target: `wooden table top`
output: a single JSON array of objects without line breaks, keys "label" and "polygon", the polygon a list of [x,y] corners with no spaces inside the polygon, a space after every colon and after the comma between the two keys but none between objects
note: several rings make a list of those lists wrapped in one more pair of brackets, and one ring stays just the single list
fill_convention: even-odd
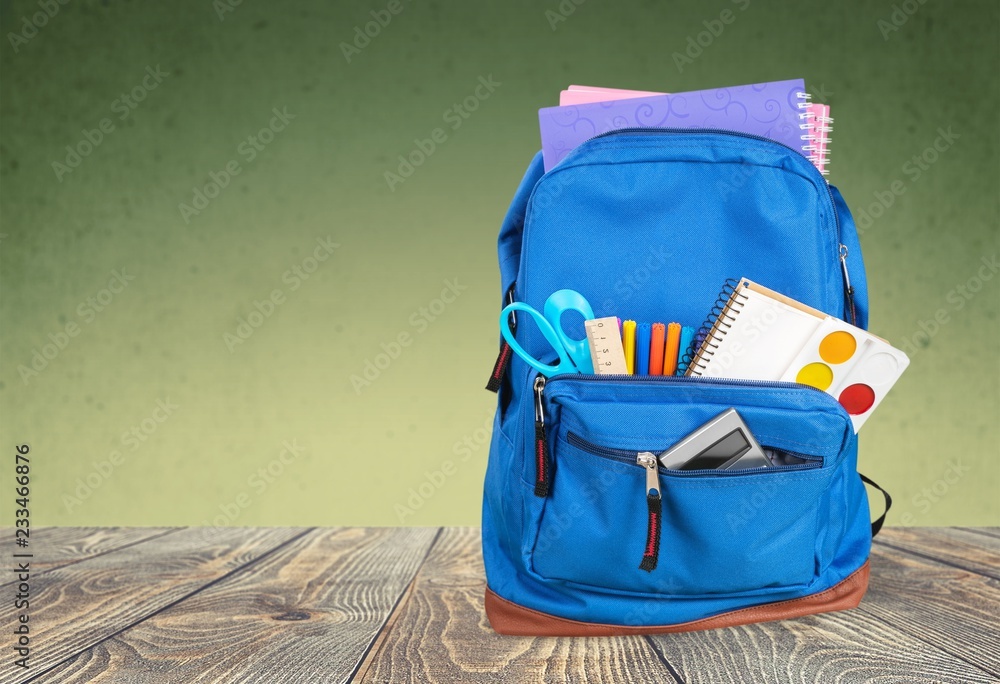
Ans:
[{"label": "wooden table top", "polygon": [[[13,666],[13,650],[4,647],[1,682],[120,682],[139,683],[266,682],[270,684],[336,682],[683,682],[687,683],[802,682],[997,682],[1000,670],[1000,528],[885,528],[874,544],[870,590],[858,610],[712,631],[648,637],[590,638],[500,637],[490,629],[483,610],[484,577],[478,528],[43,528],[32,531],[30,584],[31,668],[26,672]],[[14,572],[4,572],[0,623],[9,644],[18,581]]]}]

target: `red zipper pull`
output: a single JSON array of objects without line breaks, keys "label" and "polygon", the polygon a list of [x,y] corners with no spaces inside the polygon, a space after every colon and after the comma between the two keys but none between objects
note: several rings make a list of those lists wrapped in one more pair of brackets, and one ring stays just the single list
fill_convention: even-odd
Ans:
[{"label": "red zipper pull", "polygon": [[503,378],[512,355],[512,349],[505,339],[503,341],[499,354],[494,366],[488,383],[486,389],[497,394],[501,386]]},{"label": "red zipper pull", "polygon": [[[503,339],[498,357],[493,368],[490,378],[486,387],[487,390],[495,393],[499,392],[501,385],[512,355],[512,349],[506,339]],[[512,283],[507,292],[506,301],[508,305],[514,302],[514,290],[516,283]],[[512,312],[509,317],[511,333],[516,333],[516,317]]]},{"label": "red zipper pull", "polygon": [[536,467],[535,496],[546,497],[549,492],[551,484],[551,464],[544,423],[544,409],[542,398],[545,382],[545,378],[540,375],[535,378],[534,386],[535,408],[535,448],[534,452]]},{"label": "red zipper pull", "polygon": [[646,469],[646,497],[648,514],[647,521],[647,537],[643,557],[640,565],[640,569],[650,572],[657,567],[662,523],[662,499],[658,476],[658,462],[656,456],[650,452],[640,452],[637,456],[637,463]]}]

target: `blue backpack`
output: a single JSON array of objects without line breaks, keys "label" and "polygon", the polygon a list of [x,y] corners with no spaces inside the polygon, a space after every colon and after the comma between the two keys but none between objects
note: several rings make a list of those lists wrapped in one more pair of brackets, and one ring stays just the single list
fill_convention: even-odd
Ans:
[{"label": "blue backpack", "polygon": [[[806,385],[662,376],[540,375],[503,343],[488,387],[499,394],[485,482],[482,524],[487,616],[497,633],[528,635],[602,635],[688,631],[780,619],[856,607],[867,589],[870,543],[886,515],[871,523],[864,481],[857,471],[857,441],[849,415],[833,397]],[[593,305],[595,316],[699,323],[716,304],[720,288],[728,279],[745,277],[866,329],[869,315],[865,271],[855,226],[842,197],[800,153],[767,139],[723,131],[627,129],[591,138],[545,174],[540,152],[529,165],[498,235],[503,304],[517,300],[541,310],[548,295],[564,287],[580,291]],[[647,495],[646,469],[636,461],[638,452],[661,452],[730,406],[736,409],[763,447],[795,455],[797,464],[746,471],[657,471],[661,497]],[[530,354],[547,363],[557,359],[532,321],[518,321],[516,340]],[[569,335],[583,338],[582,321],[566,322]]]}]

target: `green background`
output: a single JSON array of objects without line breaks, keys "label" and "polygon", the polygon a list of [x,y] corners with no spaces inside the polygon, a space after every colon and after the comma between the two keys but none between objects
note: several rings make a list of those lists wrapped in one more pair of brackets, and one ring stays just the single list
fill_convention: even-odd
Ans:
[{"label": "green background", "polygon": [[[34,523],[63,525],[258,524],[478,524],[493,396],[482,389],[496,353],[496,231],[525,166],[539,145],[536,109],[553,104],[568,83],[680,91],[802,76],[836,118],[831,176],[857,214],[896,184],[904,190],[861,237],[870,281],[872,330],[911,352],[913,364],[862,432],[861,469],[891,490],[897,502],[889,524],[998,524],[999,277],[976,282],[981,265],[998,254],[998,3],[907,3],[913,17],[891,2],[630,3],[588,0],[551,27],[559,2],[410,2],[348,63],[340,46],[388,3],[244,2],[219,17],[218,2],[70,1],[16,52],[9,38],[39,6],[34,2],[3,2],[0,136],[2,383],[3,482],[11,483],[14,443],[31,444]],[[438,126],[448,137],[410,177],[390,191],[384,175]],[[233,159],[241,172],[188,223],[178,210]],[[444,123],[444,113],[490,76],[501,85],[455,131]],[[107,116],[115,127],[76,167],[58,179],[53,167]],[[736,19],[681,70],[674,57],[727,7]],[[255,305],[279,287],[285,298],[242,344],[226,344]],[[269,124],[275,106],[296,117],[249,162],[240,143]],[[411,342],[359,392],[350,380],[403,332]],[[19,369],[72,322],[80,332],[26,382]],[[340,246],[295,290],[285,271],[309,263],[317,239],[329,238]],[[917,179],[903,165],[933,145],[941,127],[959,136]],[[122,121],[120,96],[141,84],[147,66],[169,73]],[[90,320],[87,297],[99,297],[115,269],[135,278]],[[177,405],[162,423],[153,419],[158,400]],[[13,498],[5,486],[0,514],[11,525]],[[459,283],[460,295],[435,303],[448,281]],[[979,290],[966,299],[955,289],[970,282]],[[302,450],[280,459],[286,440]]]}]

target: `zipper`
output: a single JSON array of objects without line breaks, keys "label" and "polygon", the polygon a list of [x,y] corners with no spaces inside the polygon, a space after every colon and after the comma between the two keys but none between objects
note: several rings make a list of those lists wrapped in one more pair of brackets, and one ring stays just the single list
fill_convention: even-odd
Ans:
[{"label": "zipper", "polygon": [[[839,242],[842,229],[835,201],[827,179],[819,172],[817,168],[802,155],[800,151],[773,139],[749,133],[724,129],[707,128],[703,129],[678,128],[628,127],[609,131],[593,136],[579,145],[574,152],[593,141],[624,134],[661,135],[706,134],[714,134],[757,141],[787,149],[805,160],[809,168],[819,177],[826,192],[837,235],[837,240],[840,250],[840,258],[845,287],[845,321],[848,314],[851,318],[851,323],[856,325],[856,313],[854,304],[853,289],[851,288],[846,263],[846,247]],[[526,206],[530,209],[539,180],[533,189]]]},{"label": "zipper", "polygon": [[[762,475],[770,473],[800,470],[809,470],[821,467],[823,458],[782,449],[775,449],[771,447],[762,447],[782,452],[810,462],[802,464],[780,465],[763,468],[746,468],[727,470],[708,469],[680,470],[667,469],[657,463],[657,474],[669,477],[681,477],[702,476],[708,474],[722,477],[755,473]],[[593,455],[625,463],[635,463],[646,466],[639,459],[644,454],[655,454],[655,451],[645,451],[627,450],[610,448],[595,444],[572,432],[567,432],[567,442],[573,446]],[[649,481],[647,477],[647,491]],[[665,450],[661,448],[660,453]]]},{"label": "zipper", "polygon": [[643,468],[645,472],[645,494],[647,507],[646,540],[639,568],[648,572],[654,570],[658,563],[662,525],[662,492],[659,479],[661,475],[676,477],[698,476],[708,474],[719,476],[741,475],[753,472],[763,475],[768,473],[815,469],[822,466],[822,459],[816,457],[785,450],[780,450],[813,463],[775,466],[764,468],[725,470],[702,469],[685,471],[665,469],[661,466],[655,452],[618,449],[601,446],[588,441],[572,432],[567,432],[567,441],[572,445],[584,451],[597,456],[625,463],[633,463]]},{"label": "zipper", "polygon": [[[501,346],[498,357],[495,363],[488,382],[486,389],[495,393],[499,392],[503,378],[507,370],[513,351],[506,339],[501,336]],[[506,295],[506,305],[514,303],[514,293],[516,281],[509,286]],[[509,315],[510,327],[512,333],[516,334],[517,323],[515,313],[512,311]]]},{"label": "zipper", "polygon": [[847,308],[847,312],[850,316],[850,324],[857,326],[856,315],[856,311],[854,299],[854,289],[851,283],[847,264],[848,250],[847,246],[842,243],[840,245],[840,262],[844,282],[845,300],[845,304]]},{"label": "zipper", "polygon": [[795,149],[781,142],[762,136],[733,130],[708,128],[702,129],[662,128],[648,127],[628,127],[605,132],[592,137],[582,143],[576,149],[592,141],[621,134],[716,134],[753,140],[781,147],[792,152],[804,160],[823,183],[828,197],[839,235],[840,223],[832,192],[829,188],[829,183],[812,163],[802,155],[800,150]]},{"label": "zipper", "polygon": [[636,463],[644,467],[646,474],[647,530],[646,542],[644,546],[644,552],[639,568],[649,573],[657,567],[658,561],[662,521],[662,497],[659,483],[658,462],[655,454],[648,452],[639,452],[636,457]]},{"label": "zipper", "polygon": [[543,393],[546,382],[544,375],[537,375],[534,384],[535,428],[535,439],[534,450],[536,469],[536,476],[534,492],[536,496],[547,497],[551,484],[551,460],[545,431]]},{"label": "zipper", "polygon": [[846,411],[836,398],[822,390],[811,386],[792,382],[712,378],[679,376],[600,375],[596,374],[563,373],[548,378],[548,383],[559,382],[627,382],[631,385],[650,385],[675,384],[702,387],[752,387],[803,390],[814,392],[823,397],[820,401],[826,402],[846,415]]}]

